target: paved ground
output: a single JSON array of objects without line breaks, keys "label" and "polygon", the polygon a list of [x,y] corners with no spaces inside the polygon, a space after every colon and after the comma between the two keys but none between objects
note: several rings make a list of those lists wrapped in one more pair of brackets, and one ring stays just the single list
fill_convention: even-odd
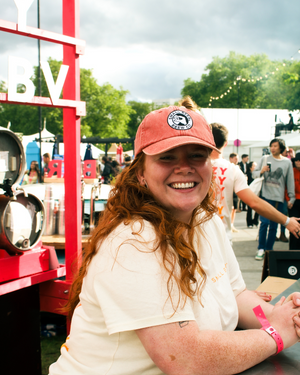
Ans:
[{"label": "paved ground", "polygon": [[[246,219],[246,212],[241,212],[236,214],[234,226],[240,231],[237,233],[233,233],[233,248],[237,258],[245,281],[248,289],[256,289],[260,285],[261,281],[262,269],[263,265],[263,261],[258,261],[254,259],[257,250],[258,240],[257,242],[258,232],[257,226],[252,229],[247,228]],[[275,242],[274,250],[288,250],[288,243],[279,242]],[[289,232],[286,229],[286,236],[288,237]],[[280,230],[279,225],[277,234]]]}]

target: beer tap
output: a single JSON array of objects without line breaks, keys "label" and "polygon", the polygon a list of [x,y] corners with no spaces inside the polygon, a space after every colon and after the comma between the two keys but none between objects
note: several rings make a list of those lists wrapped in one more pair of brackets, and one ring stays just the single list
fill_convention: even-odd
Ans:
[{"label": "beer tap", "polygon": [[102,184],[101,177],[99,177],[97,186],[98,188],[99,193],[98,198],[99,200],[101,195],[101,190]]},{"label": "beer tap", "polygon": [[24,197],[26,197],[27,199],[28,195],[25,189],[23,188],[25,187],[20,186],[16,186],[16,188],[14,189],[18,190],[23,191],[24,195]]},{"label": "beer tap", "polygon": [[99,178],[97,183],[94,185],[96,190],[95,199],[95,200],[99,200],[100,198],[101,191],[101,187],[102,183],[101,184],[101,179]]},{"label": "beer tap", "polygon": [[91,189],[90,204],[90,224],[89,229],[91,234],[92,232],[95,227],[94,212],[94,208],[95,192],[97,188],[96,184],[95,186],[94,184]]}]

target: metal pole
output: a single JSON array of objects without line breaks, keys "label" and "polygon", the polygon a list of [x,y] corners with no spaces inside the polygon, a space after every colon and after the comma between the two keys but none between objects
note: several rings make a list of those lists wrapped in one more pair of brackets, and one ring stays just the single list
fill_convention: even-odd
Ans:
[{"label": "metal pole", "polygon": [[237,83],[238,87],[236,88],[238,88],[237,97],[237,155],[239,151],[239,108],[240,104],[239,97],[240,81],[241,77],[238,77],[238,81]]},{"label": "metal pole", "polygon": [[[41,136],[42,128],[42,109],[40,105],[38,108],[39,128],[39,143],[40,147],[39,156],[39,162],[41,173],[42,171],[42,150],[41,152],[42,144]],[[40,97],[42,96],[41,89],[41,42],[39,38],[38,41],[38,96]],[[37,22],[38,26],[37,26],[40,30],[40,0],[37,0]],[[40,174],[43,176],[43,173]]]}]

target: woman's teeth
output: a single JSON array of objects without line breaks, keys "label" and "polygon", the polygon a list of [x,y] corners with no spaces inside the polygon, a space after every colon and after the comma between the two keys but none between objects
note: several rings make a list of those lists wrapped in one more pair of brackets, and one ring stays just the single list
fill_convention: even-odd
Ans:
[{"label": "woman's teeth", "polygon": [[194,182],[190,182],[186,183],[175,183],[171,184],[171,187],[177,189],[183,189],[192,188],[196,185],[195,184]]}]

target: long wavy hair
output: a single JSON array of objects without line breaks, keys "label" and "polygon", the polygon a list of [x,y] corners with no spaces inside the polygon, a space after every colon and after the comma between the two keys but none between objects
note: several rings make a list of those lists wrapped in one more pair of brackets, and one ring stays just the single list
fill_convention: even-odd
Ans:
[{"label": "long wavy hair", "polygon": [[[166,208],[156,201],[149,189],[140,185],[136,173],[144,170],[145,153],[140,153],[128,168],[124,169],[122,173],[117,176],[116,182],[110,193],[106,207],[84,250],[82,264],[71,287],[69,301],[63,310],[71,317],[75,308],[79,302],[79,295],[81,291],[83,280],[88,271],[88,266],[98,251],[106,251],[101,248],[101,242],[121,223],[128,225],[133,221],[144,220],[151,223],[156,233],[156,246],[153,251],[159,250],[162,256],[163,264],[169,276],[167,285],[170,299],[175,280],[179,291],[179,300],[173,306],[175,312],[181,302],[185,303],[187,297],[191,298],[197,295],[201,303],[201,293],[207,277],[202,267],[196,251],[193,246],[194,233],[195,227],[210,219],[217,210],[213,200],[213,195],[215,184],[213,177],[208,193],[205,198],[198,207],[194,209],[190,223],[186,224],[175,219]],[[200,273],[202,282],[198,283],[195,275],[196,271]]]}]

